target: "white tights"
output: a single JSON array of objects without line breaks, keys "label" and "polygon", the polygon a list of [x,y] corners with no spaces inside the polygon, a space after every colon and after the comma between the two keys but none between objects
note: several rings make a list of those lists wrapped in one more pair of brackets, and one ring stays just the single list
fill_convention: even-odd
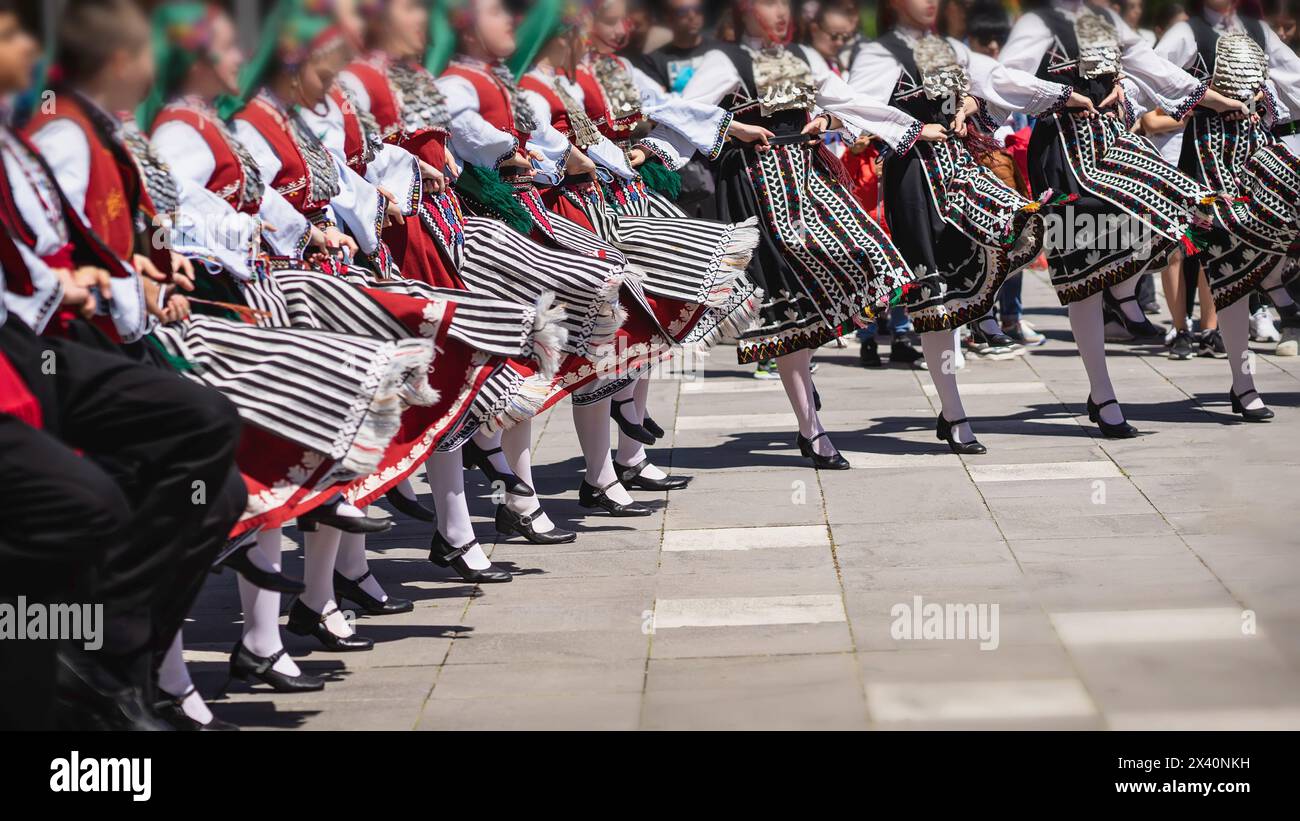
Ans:
[{"label": "white tights", "polygon": [[[341,532],[336,567],[337,571],[344,577],[354,581],[366,575],[369,569],[366,553],[366,535],[362,534]],[[388,598],[382,587],[372,574],[359,583],[362,590],[380,601],[384,601]]]},{"label": "white tights", "polygon": [[437,516],[437,529],[444,539],[455,548],[474,541],[473,545],[462,557],[470,568],[480,570],[490,567],[490,561],[476,541],[464,491],[464,471],[461,452],[457,449],[449,452],[435,452],[425,463],[427,479],[430,485]]},{"label": "white tights", "polygon": [[[249,652],[260,657],[268,657],[280,651],[283,647],[278,621],[280,614],[280,593],[257,587],[240,576],[237,581],[244,618],[242,643]],[[277,528],[258,532],[256,545],[250,552],[250,559],[255,553],[258,566],[278,572],[282,569],[281,560],[281,530]],[[289,655],[283,654],[274,664],[273,669],[288,676],[299,676],[301,671]]]},{"label": "white tights", "polygon": [[1232,390],[1239,397],[1243,397],[1243,406],[1248,409],[1257,409],[1265,406],[1262,398],[1256,393],[1246,394],[1255,390],[1253,375],[1254,361],[1249,349],[1249,328],[1250,314],[1248,297],[1243,297],[1232,304],[1218,311],[1219,328],[1228,356],[1228,362],[1231,369]]},{"label": "white tights", "polygon": [[331,610],[335,611],[325,618],[325,627],[334,635],[344,637],[351,636],[354,632],[334,600],[333,575],[339,552],[341,532],[335,528],[322,525],[318,530],[304,533],[304,580],[305,590],[300,597],[302,603],[316,613],[322,615]]},{"label": "white tights", "polygon": [[[1098,405],[1116,397],[1108,372],[1105,359],[1104,327],[1102,307],[1103,295],[1099,292],[1068,306],[1068,314],[1072,332],[1090,382],[1090,393],[1093,400]],[[1109,424],[1121,424],[1124,420],[1123,413],[1118,404],[1111,404],[1101,409],[1101,419]]]},{"label": "white tights", "polygon": [[[804,349],[776,359],[779,374],[797,420],[800,434],[810,440],[825,432],[815,406],[814,391],[810,368],[813,350]],[[822,437],[812,442],[813,449],[818,455],[829,456],[836,452],[828,437]]]},{"label": "white tights", "polygon": [[[181,631],[178,631],[172,643],[164,655],[158,670],[158,687],[166,694],[174,699],[189,691],[193,684],[183,657],[183,640]],[[181,710],[190,718],[205,725],[213,721],[213,715],[196,689],[181,702]]]},{"label": "white tights", "polygon": [[623,486],[617,482],[610,451],[610,399],[605,399],[585,405],[572,404],[573,419],[586,464],[585,482],[597,488],[608,486],[606,493],[614,502],[629,505],[633,500]]},{"label": "white tights", "polygon": [[[956,331],[936,331],[921,334],[920,338],[928,372],[931,377],[940,400],[942,417],[951,422],[966,417],[957,382],[959,349]],[[971,441],[975,438],[969,423],[964,423],[953,427],[954,440],[963,444]]]},{"label": "white tights", "polygon": [[[647,462],[639,474],[648,479],[664,479],[668,475],[654,464],[649,463],[644,444],[618,431],[618,443],[615,460],[622,465],[630,467]],[[638,424],[644,421],[647,411],[650,380],[647,375],[613,396],[615,400],[631,398],[636,401],[621,406],[623,416]]]}]

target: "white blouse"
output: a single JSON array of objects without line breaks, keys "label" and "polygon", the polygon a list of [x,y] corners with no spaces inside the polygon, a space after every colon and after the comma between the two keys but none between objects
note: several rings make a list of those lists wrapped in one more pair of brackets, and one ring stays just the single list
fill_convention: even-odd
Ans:
[{"label": "white blouse", "polygon": [[[992,58],[971,52],[967,46],[954,38],[947,38],[970,82],[969,94],[985,102],[989,117],[1000,127],[1014,112],[1037,117],[1054,109],[1068,99],[1072,89],[1068,86],[1040,79],[1032,73],[1005,66]],[[880,42],[871,42],[859,49],[850,67],[849,84],[858,93],[876,102],[888,102],[902,73],[902,66]],[[923,33],[900,27],[896,30],[909,45],[920,38]]]},{"label": "white blouse", "polygon": [[[629,181],[636,177],[636,171],[629,165],[625,152],[603,135],[599,135],[599,141],[583,151],[600,169]],[[581,107],[586,97],[580,85],[542,67],[536,67],[528,75],[552,88],[559,86]],[[538,116],[550,123],[553,114],[550,105],[543,96],[532,91],[524,90],[523,95]]]},{"label": "white blouse", "polygon": [[[1282,42],[1268,25],[1264,23],[1265,51],[1268,63],[1267,91],[1271,98],[1268,106],[1277,123],[1286,123],[1300,116],[1300,58]],[[1155,48],[1156,53],[1182,69],[1194,65],[1198,52],[1194,32],[1189,22],[1179,22],[1168,29]],[[1204,12],[1206,18],[1220,33],[1246,32],[1236,15],[1227,18],[1207,8]]]},{"label": "white blouse", "polygon": [[[807,47],[799,46],[811,65],[813,81],[816,85],[816,113],[824,112],[836,116],[843,124],[847,136],[854,139],[864,133],[875,134],[900,153],[908,151],[919,135],[922,123],[901,110],[875,101],[861,94],[832,71],[821,56]],[[722,50],[714,50],[705,55],[681,95],[685,100],[716,105],[742,85],[742,79],[732,60]],[[747,46],[754,48],[756,43],[750,42]]]},{"label": "white blouse", "polygon": [[[1114,12],[1106,8],[1106,12],[1116,29],[1126,94],[1133,102],[1151,107],[1152,103],[1171,113],[1184,114],[1199,102],[1204,93],[1205,84],[1199,82],[1188,73],[1157,54],[1147,42]],[[1035,74],[1043,57],[1053,46],[1054,36],[1042,17],[1031,11],[1017,20],[998,57],[1002,65]],[[1069,20],[1074,20],[1084,7],[1081,0],[1051,0],[1053,6]]]}]

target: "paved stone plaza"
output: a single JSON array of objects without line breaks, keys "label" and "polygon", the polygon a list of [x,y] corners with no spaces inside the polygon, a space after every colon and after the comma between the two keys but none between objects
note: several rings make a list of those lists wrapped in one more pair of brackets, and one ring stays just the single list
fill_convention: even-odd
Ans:
[{"label": "paved stone plaza", "polygon": [[[657,510],[642,520],[586,516],[577,504],[579,451],[567,402],[534,422],[539,486],[552,519],[581,533],[575,544],[549,548],[495,540],[487,486],[471,473],[471,505],[484,549],[518,573],[512,583],[475,589],[427,562],[428,526],[408,519],[373,541],[372,569],[390,593],[417,601],[412,614],[359,620],[359,631],[378,642],[370,653],[336,655],[286,632],[288,648],[306,670],[328,677],[325,692],[289,697],[239,683],[212,704],[216,714],[250,729],[493,729],[1300,728],[1300,358],[1258,357],[1258,386],[1279,416],[1269,425],[1241,425],[1227,407],[1228,365],[1218,360],[1169,361],[1158,349],[1111,346],[1110,368],[1129,419],[1146,434],[1137,440],[1108,442],[1082,415],[1088,387],[1063,314],[1038,271],[1026,275],[1027,318],[1050,337],[1048,344],[1010,362],[970,361],[961,376],[967,409],[989,454],[959,459],[933,436],[937,401],[924,371],[859,369],[856,342],[820,350],[816,383],[825,402],[824,420],[855,470],[815,473],[794,448],[795,423],[778,381],[756,381],[728,347],[715,351],[703,382],[656,381],[650,411],[670,433],[652,453],[657,464],[695,478],[686,491],[636,495]],[[238,598],[229,572],[212,578],[186,631],[187,652],[200,690],[211,699],[225,678],[226,657],[239,632]],[[919,602],[997,615],[996,649],[981,649],[979,638],[906,638],[897,625],[921,622],[926,610],[896,619]],[[301,551],[285,552],[288,573],[301,575]]]}]

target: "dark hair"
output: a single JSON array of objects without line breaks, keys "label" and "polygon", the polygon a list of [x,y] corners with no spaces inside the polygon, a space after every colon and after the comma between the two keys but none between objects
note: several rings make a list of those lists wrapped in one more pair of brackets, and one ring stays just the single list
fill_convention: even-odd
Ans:
[{"label": "dark hair", "polygon": [[1168,29],[1172,25],[1174,20],[1181,14],[1186,14],[1186,9],[1181,3],[1173,2],[1161,6],[1152,19],[1153,25],[1160,30]]},{"label": "dark hair", "polygon": [[967,32],[970,38],[984,44],[996,42],[1000,45],[1006,42],[1012,27],[1010,16],[998,0],[978,0],[968,9]]},{"label": "dark hair", "polygon": [[73,0],[64,11],[59,27],[57,45],[57,59],[67,82],[76,83],[92,77],[103,68],[117,51],[143,48],[149,40],[149,24],[144,14],[132,0]]}]

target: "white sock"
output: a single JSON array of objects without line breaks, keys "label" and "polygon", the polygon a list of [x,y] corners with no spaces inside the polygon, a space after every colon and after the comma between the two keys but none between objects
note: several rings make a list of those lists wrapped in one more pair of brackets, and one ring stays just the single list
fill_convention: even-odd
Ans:
[{"label": "white sock", "polygon": [[[172,643],[164,655],[158,671],[158,683],[160,690],[173,698],[178,698],[189,690],[193,685],[183,658],[183,638],[179,630]],[[196,689],[188,695],[181,704],[182,711],[191,719],[205,725],[213,721],[213,715]]]},{"label": "white sock", "polygon": [[1129,298],[1135,296],[1140,277],[1133,276],[1110,287],[1109,292],[1118,300],[1128,300],[1121,303],[1119,307],[1130,321],[1143,322],[1144,315],[1137,300]]},{"label": "white sock", "polygon": [[346,500],[342,500],[336,509],[336,513],[341,516],[360,518],[365,518],[367,514]]},{"label": "white sock", "polygon": [[[1067,309],[1072,332],[1090,382],[1092,400],[1099,405],[1116,397],[1108,373],[1105,357],[1104,326],[1102,310],[1103,295],[1099,292],[1082,300],[1070,304]],[[1101,409],[1101,419],[1109,424],[1121,424],[1125,419],[1119,404],[1111,404]]]},{"label": "white sock", "polygon": [[[812,350],[802,350],[776,359],[778,370],[788,398],[797,418],[800,434],[811,440],[825,431],[820,421],[815,406],[812,382],[809,366],[812,356]],[[814,452],[823,456],[834,455],[835,449],[827,437],[821,437],[812,442]]]},{"label": "white sock", "polygon": [[[510,470],[531,487],[536,488],[533,480],[531,468],[531,420],[523,420],[502,433],[500,441]],[[511,511],[521,515],[529,515],[533,517],[532,526],[539,533],[548,532],[556,528],[541,507],[539,495],[529,496],[519,496],[506,492],[505,504]]]},{"label": "white sock", "polygon": [[[340,536],[338,555],[335,568],[344,577],[354,581],[366,575],[369,569],[366,553],[366,535],[342,532]],[[359,583],[363,591],[381,601],[387,600],[387,596],[382,587],[372,574]]]},{"label": "white sock", "polygon": [[610,422],[609,399],[586,405],[572,404],[572,412],[575,426],[586,464],[585,483],[600,488],[610,485],[605,492],[615,503],[630,504],[633,500],[624,487],[617,481],[610,453]]},{"label": "white sock", "polygon": [[[304,533],[304,584],[306,589],[300,597],[303,604],[318,614],[324,614],[329,610],[339,610],[334,600],[333,575],[338,553],[341,533],[335,528],[322,525],[318,531]],[[326,617],[325,624],[330,633],[343,637],[351,636],[353,631],[341,612],[335,612]]]},{"label": "white sock", "polygon": [[[966,417],[957,382],[956,369],[957,336],[953,330],[921,333],[920,339],[929,374],[935,386],[941,405],[941,412],[944,418],[952,422]],[[953,427],[954,439],[959,443],[967,443],[975,438],[969,423],[964,423]]]},{"label": "white sock", "polygon": [[[280,593],[258,588],[240,576],[237,581],[244,618],[242,643],[249,652],[260,657],[268,657],[283,649],[278,622],[280,614]],[[281,528],[259,531],[255,551],[259,556],[258,566],[279,572],[281,568]],[[272,669],[289,676],[299,676],[301,671],[289,655],[284,653],[276,662]]]},{"label": "white sock", "polygon": [[1231,371],[1233,392],[1239,397],[1243,397],[1243,406],[1247,409],[1263,408],[1265,404],[1258,393],[1248,393],[1255,390],[1249,346],[1249,297],[1242,297],[1231,305],[1218,310],[1219,329],[1228,355],[1228,361]]},{"label": "white sock", "polygon": [[[481,430],[473,436],[474,443],[484,451],[502,447],[503,431],[498,431],[492,434],[486,434]],[[514,473],[504,453],[496,452],[488,457],[489,461],[497,471],[505,473]]]},{"label": "white sock", "polygon": [[[618,435],[618,443],[616,457],[617,462],[627,467],[631,467],[644,463],[640,475],[648,479],[666,479],[667,474],[649,461],[644,444],[624,434],[619,430]],[[633,393],[634,403],[622,406],[624,414],[639,423],[643,421],[646,415],[650,385],[649,377],[643,377],[634,384]]]},{"label": "white sock", "polygon": [[[437,517],[437,529],[442,536],[452,547],[459,547],[476,540],[467,506],[464,489],[464,472],[461,453],[457,450],[449,452],[435,452],[426,462],[426,473],[431,489]],[[472,569],[486,569],[490,565],[481,549],[472,548],[464,554],[466,562]]]}]

